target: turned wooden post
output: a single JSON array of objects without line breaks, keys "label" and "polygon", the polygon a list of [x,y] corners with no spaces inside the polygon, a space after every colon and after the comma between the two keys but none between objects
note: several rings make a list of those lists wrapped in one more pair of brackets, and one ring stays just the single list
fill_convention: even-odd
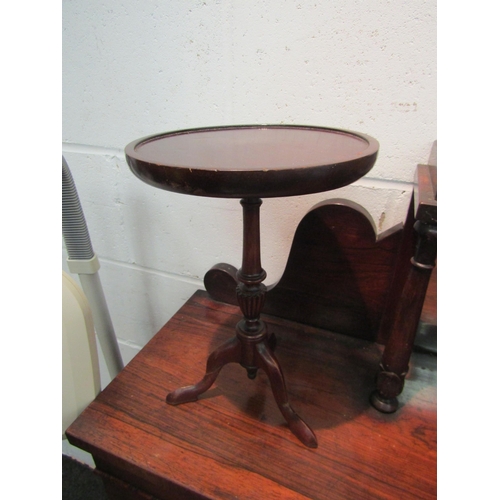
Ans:
[{"label": "turned wooden post", "polygon": [[394,319],[391,326],[377,377],[377,387],[370,400],[373,406],[380,411],[386,413],[391,413],[397,410],[398,406],[397,396],[403,391],[405,378],[408,371],[408,367],[423,306],[429,281],[436,263],[437,249],[437,193],[436,168],[426,165],[419,165],[417,172],[417,183],[418,189],[415,195],[415,215],[416,221],[413,227],[417,238],[415,248],[401,293],[396,307]]},{"label": "turned wooden post", "polygon": [[244,332],[249,335],[254,335],[263,328],[263,324],[259,319],[267,288],[261,283],[266,277],[266,272],[261,268],[260,245],[260,225],[259,214],[262,200],[258,198],[247,198],[240,201],[243,208],[243,249],[242,266],[237,273],[237,279],[239,282],[237,289],[237,295],[238,303],[243,313],[245,318],[242,322],[241,327]]},{"label": "turned wooden post", "polygon": [[236,292],[239,305],[244,317],[237,325],[237,335],[242,342],[242,354],[241,365],[245,367],[249,378],[255,378],[257,371],[257,362],[254,355],[254,344],[263,340],[267,337],[265,324],[260,319],[260,313],[262,309],[267,289],[262,282],[266,276],[266,272],[261,268],[260,245],[260,207],[263,201],[258,198],[245,198],[240,201],[243,208],[243,249],[242,266],[237,273],[238,284]]}]

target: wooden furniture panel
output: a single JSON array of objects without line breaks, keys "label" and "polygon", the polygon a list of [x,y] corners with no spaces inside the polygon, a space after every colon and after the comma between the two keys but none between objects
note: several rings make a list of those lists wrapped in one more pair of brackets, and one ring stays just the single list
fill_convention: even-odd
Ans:
[{"label": "wooden furniture panel", "polygon": [[[420,165],[416,168],[415,185],[405,222],[378,236],[372,218],[363,207],[347,200],[337,199],[325,201],[314,207],[302,220],[297,228],[285,271],[279,282],[269,287],[262,312],[351,336],[377,342],[386,345],[375,390],[371,400],[376,408],[384,412],[395,412],[398,407],[398,396],[402,392],[410,358],[420,326],[422,335],[421,347],[433,349],[429,338],[436,333],[426,322],[436,321],[436,274],[434,270],[437,247],[437,183],[436,166]],[[237,285],[236,268],[227,264],[216,264],[205,276],[205,288],[214,299],[235,304],[234,291]],[[431,282],[430,293],[426,293]]]},{"label": "wooden furniture panel", "polygon": [[234,325],[240,316],[238,307],[214,301],[204,291],[198,291],[106,388],[67,431],[69,441],[92,454],[100,470],[159,499],[207,498],[272,499],[428,499],[436,497],[436,366],[434,357],[421,354],[413,356],[399,413],[383,415],[369,405],[368,399],[381,355],[381,345],[267,315],[263,318],[277,338],[276,352],[285,373],[288,388],[297,408],[315,430],[320,444],[317,449],[304,448],[292,435],[275,403],[267,377],[260,372],[254,381],[247,378],[245,370],[235,363],[225,366],[214,386],[198,402],[174,407],[164,403],[167,391],[201,376],[207,354],[234,334]]},{"label": "wooden furniture panel", "polygon": [[413,224],[411,228],[412,246],[408,247],[404,245],[399,257],[396,272],[393,304],[387,326],[387,339],[377,378],[377,387],[371,397],[372,404],[379,410],[385,412],[395,412],[398,407],[398,397],[403,390],[409,367],[409,363],[421,319],[429,283],[436,264],[437,248],[437,167],[430,165],[417,165],[414,195],[408,213],[405,231],[409,241],[410,224]]},{"label": "wooden furniture panel", "polygon": [[[285,270],[279,282],[269,287],[262,312],[356,337],[383,343],[383,333],[381,326],[387,308],[395,274],[395,265],[403,240],[403,225],[397,226],[377,237],[375,225],[371,217],[363,207],[351,201],[342,199],[331,199],[314,206],[300,223],[296,231]],[[214,299],[235,304],[234,291],[236,284],[236,268],[227,264],[217,264],[206,274],[204,282],[207,290]]]}]

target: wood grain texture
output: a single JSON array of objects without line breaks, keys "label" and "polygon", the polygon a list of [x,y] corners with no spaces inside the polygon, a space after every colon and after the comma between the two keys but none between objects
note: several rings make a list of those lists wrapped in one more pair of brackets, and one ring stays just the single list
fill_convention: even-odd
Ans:
[{"label": "wood grain texture", "polygon": [[234,335],[235,324],[242,318],[238,308],[211,300],[205,292],[198,291],[91,404],[66,432],[70,442],[93,454],[99,470],[161,499],[205,498],[216,499],[427,499],[436,498],[436,358],[417,354],[413,356],[405,390],[400,399],[400,411],[391,415],[379,414],[368,402],[381,355],[381,345],[269,316],[264,317],[269,330],[277,336],[276,355],[281,363],[291,401],[315,431],[319,444],[317,449],[307,449],[292,435],[275,403],[267,377],[260,370],[255,380],[249,380],[244,369],[235,363],[224,367],[215,385],[197,402],[174,407],[166,404],[165,397],[169,391],[197,379],[204,373],[206,358],[213,349]]},{"label": "wood grain texture", "polygon": [[422,311],[421,321],[426,324],[437,325],[437,265],[433,270],[431,276],[427,289],[426,295]]}]

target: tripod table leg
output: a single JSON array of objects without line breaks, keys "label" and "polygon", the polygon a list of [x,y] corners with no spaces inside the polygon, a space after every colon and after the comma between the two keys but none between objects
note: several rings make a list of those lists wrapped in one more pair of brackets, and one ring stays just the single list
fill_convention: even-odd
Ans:
[{"label": "tripod table leg", "polygon": [[283,375],[277,360],[266,341],[255,345],[257,362],[261,368],[265,371],[270,381],[275,399],[281,412],[288,424],[293,434],[305,445],[311,448],[317,448],[318,444],[317,439],[314,433],[310,428],[295,412],[290,405]]},{"label": "tripod table leg", "polygon": [[241,346],[240,341],[235,337],[228,341],[212,352],[207,361],[206,373],[201,381],[194,385],[183,387],[176,390],[169,394],[166,399],[168,404],[175,405],[184,403],[197,401],[199,395],[207,391],[215,381],[220,371],[224,365],[233,362],[239,362],[241,355]]}]

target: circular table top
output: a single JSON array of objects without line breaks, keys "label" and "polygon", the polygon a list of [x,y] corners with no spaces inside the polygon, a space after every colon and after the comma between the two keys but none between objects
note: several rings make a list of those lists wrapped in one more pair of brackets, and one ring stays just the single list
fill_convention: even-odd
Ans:
[{"label": "circular table top", "polygon": [[350,184],[367,173],[375,162],[379,145],[375,139],[367,135],[349,131],[322,127],[287,125],[244,125],[181,130],[147,137],[131,142],[125,149],[127,161],[132,171],[143,181],[158,188],[191,195],[232,198],[292,196],[320,192],[334,189]]}]

